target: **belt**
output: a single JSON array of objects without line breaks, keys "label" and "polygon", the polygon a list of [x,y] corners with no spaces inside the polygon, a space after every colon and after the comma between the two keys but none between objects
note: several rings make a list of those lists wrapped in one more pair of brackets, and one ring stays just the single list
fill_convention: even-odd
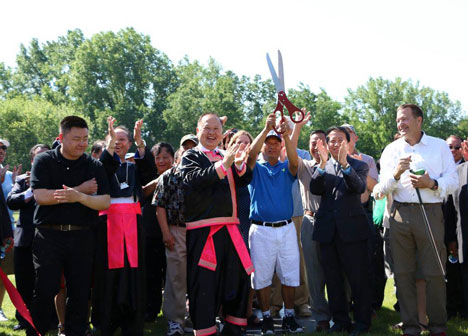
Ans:
[{"label": "belt", "polygon": [[60,231],[68,231],[85,230],[89,230],[90,228],[86,226],[82,226],[66,224],[65,225],[61,224],[60,225],[50,224],[42,224],[44,225],[39,225],[38,228],[45,228]]},{"label": "belt", "polygon": [[309,217],[313,217],[315,216],[315,212],[307,210],[305,210],[304,213],[304,215],[311,216]]},{"label": "belt", "polygon": [[281,227],[287,225],[291,223],[291,220],[287,220],[275,222],[265,222],[254,220],[252,220],[252,223],[258,225],[266,226],[276,228]]},{"label": "belt", "polygon": [[[420,203],[401,202],[395,200],[394,199],[394,203],[398,204],[402,206],[420,206]],[[427,206],[431,206],[435,205],[440,206],[442,205],[442,202],[437,202],[435,203],[423,203],[423,205]]]}]

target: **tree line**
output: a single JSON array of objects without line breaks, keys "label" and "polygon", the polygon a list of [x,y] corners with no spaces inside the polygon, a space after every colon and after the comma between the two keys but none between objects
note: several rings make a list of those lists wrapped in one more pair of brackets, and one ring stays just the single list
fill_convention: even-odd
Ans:
[{"label": "tree line", "polygon": [[[258,74],[252,77],[240,76],[229,70],[225,71],[219,63],[211,58],[206,66],[186,57],[175,65],[162,51],[153,47],[149,36],[136,32],[132,27],[115,32],[101,32],[87,39],[80,29],[72,30],[54,40],[43,43],[34,38],[28,46],[20,45],[15,67],[8,67],[0,62],[0,138],[7,138],[11,144],[7,160],[10,165],[22,163],[24,167],[29,168],[29,148],[38,143],[51,143],[58,133],[58,123],[64,116],[72,114],[81,116],[89,122],[91,141],[104,138],[107,129],[105,120],[108,115],[113,115],[118,123],[131,127],[137,119],[143,118],[145,123],[145,140],[150,145],[162,140],[177,146],[180,138],[186,133],[194,133],[199,115],[204,112],[214,112],[228,117],[226,128],[234,127],[247,130],[254,136],[263,128],[265,118],[276,107],[276,92],[272,81],[262,79]],[[451,134],[467,135],[468,119],[459,102],[452,102],[446,93],[420,86],[418,82],[407,81],[397,78],[392,80],[380,78],[369,78],[368,82],[349,92],[342,103],[334,100],[322,89],[318,92],[312,92],[309,86],[301,84],[296,88],[288,90],[288,97],[296,106],[305,107],[312,113],[312,119],[303,130],[299,144],[301,148],[308,149],[308,134],[313,130],[347,122],[354,125],[360,138],[358,149],[378,158],[382,149],[392,140],[396,130],[395,120],[397,107],[403,103],[417,103],[425,111],[424,128],[429,134],[443,138]]]}]

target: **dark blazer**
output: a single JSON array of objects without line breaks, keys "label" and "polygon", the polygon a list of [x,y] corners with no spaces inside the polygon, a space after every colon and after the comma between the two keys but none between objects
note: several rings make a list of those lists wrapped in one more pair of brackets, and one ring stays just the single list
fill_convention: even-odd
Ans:
[{"label": "dark blazer", "polygon": [[310,183],[310,190],[312,194],[321,196],[321,201],[318,212],[315,217],[315,224],[313,236],[314,240],[326,243],[331,242],[337,233],[342,241],[349,242],[358,241],[367,239],[371,236],[371,232],[368,220],[364,209],[361,204],[360,196],[366,190],[366,179],[369,169],[366,163],[348,156],[347,160],[351,167],[351,171],[349,175],[343,173],[339,168],[337,173],[331,159],[329,159],[325,167],[325,172],[322,176],[316,168]]},{"label": "dark blazer", "polygon": [[33,220],[36,203],[34,197],[26,203],[25,198],[25,193],[29,187],[26,183],[26,174],[18,176],[12,189],[8,195],[7,202],[8,207],[12,210],[19,210],[19,217],[14,234],[14,247],[26,247],[31,246],[34,235],[34,231]]},{"label": "dark blazer", "polygon": [[12,225],[5,198],[4,196],[2,187],[0,182],[0,245],[2,244],[4,239],[13,237]]}]

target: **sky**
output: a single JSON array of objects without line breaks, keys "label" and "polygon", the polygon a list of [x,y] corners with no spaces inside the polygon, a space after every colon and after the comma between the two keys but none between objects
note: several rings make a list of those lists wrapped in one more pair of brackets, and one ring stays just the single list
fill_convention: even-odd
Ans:
[{"label": "sky", "polygon": [[348,91],[366,83],[369,77],[381,77],[392,80],[399,77],[448,93],[452,101],[461,101],[464,112],[468,111],[468,1],[462,0],[435,1],[431,0],[393,0],[389,1],[371,0],[289,0],[285,1],[269,0],[232,1],[218,0],[155,0],[149,1],[65,0],[21,1],[2,1],[0,25],[0,61],[13,68],[20,44],[28,45],[34,37],[42,43],[66,34],[67,30],[81,29],[87,38],[99,32],[132,27],[138,32],[150,36],[153,46],[165,53],[176,64],[186,55],[205,64],[211,56],[226,70],[232,70],[238,75],[254,76],[259,73],[263,79],[271,78],[264,55],[269,52],[276,64],[276,50],[281,50],[283,57],[286,89],[295,88],[302,82],[315,92],[322,88],[334,99],[342,102]]}]

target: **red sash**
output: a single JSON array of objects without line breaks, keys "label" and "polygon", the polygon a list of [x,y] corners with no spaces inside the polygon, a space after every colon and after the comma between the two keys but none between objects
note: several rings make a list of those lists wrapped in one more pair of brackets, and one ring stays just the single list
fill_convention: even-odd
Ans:
[{"label": "red sash", "polygon": [[109,269],[124,268],[124,248],[131,268],[138,268],[138,247],[137,224],[137,220],[136,215],[141,214],[141,208],[139,203],[118,203],[110,205],[109,209],[99,212],[99,215],[107,215],[107,223],[108,265]]},{"label": "red sash", "polygon": [[232,217],[222,217],[205,219],[186,223],[187,230],[191,230],[203,227],[210,226],[210,232],[202,252],[198,265],[214,271],[217,265],[216,254],[213,238],[213,235],[218,231],[226,226],[234,246],[238,255],[247,274],[250,275],[254,270],[250,256],[238,228],[239,220],[237,216],[237,203],[236,198],[235,183],[232,171],[232,168],[227,170],[227,176],[230,188],[233,212]]},{"label": "red sash", "polygon": [[11,282],[8,277],[0,267],[0,277],[4,284],[6,290],[13,304],[22,317],[33,327],[37,334],[37,335],[41,336],[41,335],[34,325],[32,318],[29,311],[26,306],[20,294]]}]

